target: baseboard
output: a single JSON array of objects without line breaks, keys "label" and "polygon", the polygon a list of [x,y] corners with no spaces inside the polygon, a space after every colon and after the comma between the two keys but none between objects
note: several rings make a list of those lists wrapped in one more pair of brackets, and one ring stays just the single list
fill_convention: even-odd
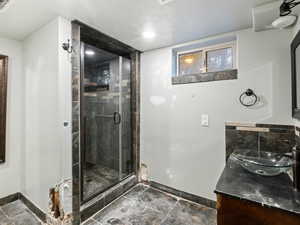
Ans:
[{"label": "baseboard", "polygon": [[182,191],[176,189],[162,184],[158,183],[154,181],[150,181],[146,183],[148,184],[152,187],[163,191],[174,195],[190,201],[212,208],[216,209],[216,201],[215,201],[202,197],[192,194]]},{"label": "baseboard", "polygon": [[127,178],[120,183],[103,193],[89,202],[84,204],[85,205],[81,206],[81,210],[80,215],[81,223],[83,222],[108,205],[114,200],[121,196],[131,188],[138,183],[137,177],[134,175]]},{"label": "baseboard", "polygon": [[46,222],[46,213],[44,212],[39,208],[25,196],[21,193],[19,193],[19,199],[34,213],[41,221]]},{"label": "baseboard", "polygon": [[33,203],[21,193],[19,192],[0,199],[0,206],[13,202],[17,200],[20,200],[34,213],[41,221],[46,222],[46,214]]},{"label": "baseboard", "polygon": [[0,206],[10,203],[19,199],[19,193],[15,193],[13,194],[12,194],[8,196],[1,198],[0,199]]}]

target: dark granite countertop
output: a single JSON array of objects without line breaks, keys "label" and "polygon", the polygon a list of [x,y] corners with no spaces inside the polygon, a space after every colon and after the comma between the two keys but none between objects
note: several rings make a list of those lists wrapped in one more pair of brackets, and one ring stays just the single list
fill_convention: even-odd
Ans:
[{"label": "dark granite countertop", "polygon": [[217,184],[215,191],[215,193],[219,194],[223,194],[240,199],[247,200],[253,202],[258,203],[265,207],[270,207],[277,208],[293,213],[300,214],[300,193],[296,193],[293,189],[292,181],[288,174],[283,174],[276,176],[270,177],[266,177],[250,173],[240,166],[240,165],[229,159]]}]

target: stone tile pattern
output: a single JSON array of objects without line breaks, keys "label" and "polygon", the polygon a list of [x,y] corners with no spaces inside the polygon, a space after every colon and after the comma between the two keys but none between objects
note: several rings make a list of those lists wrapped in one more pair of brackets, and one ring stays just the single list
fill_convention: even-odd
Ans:
[{"label": "stone tile pattern", "polygon": [[[96,165],[100,165],[119,171],[119,160],[122,159],[122,173],[127,175],[131,173],[133,168],[132,163],[132,146],[131,142],[132,138],[131,119],[131,95],[130,66],[130,60],[125,58],[122,59],[122,73],[119,72],[119,58],[110,60],[110,71],[109,90],[92,92],[86,92],[83,97],[84,101],[83,112],[86,119],[85,133],[86,137],[85,150],[85,161]],[[96,63],[90,64],[85,67],[85,74],[97,74],[99,65]],[[119,125],[114,123],[114,118],[113,116],[115,112],[121,113],[121,124]],[[119,155],[119,146],[121,140],[122,144],[121,148],[122,156]],[[122,139],[119,141],[119,134],[121,128]]]},{"label": "stone tile pattern", "polygon": [[[77,21],[72,21],[72,45],[73,49],[72,58],[72,133],[73,137],[72,150],[72,175],[73,184],[72,199],[73,225],[80,225],[80,218],[85,216],[97,209],[98,210],[110,203],[109,201],[114,199],[122,194],[135,184],[137,183],[137,176],[132,176],[129,181],[125,180],[118,184],[113,189],[101,194],[94,199],[93,202],[89,203],[87,208],[84,208],[84,212],[80,213],[81,201],[82,197],[81,194],[80,179],[81,175],[80,160],[81,156],[80,145],[81,140],[80,131],[80,56],[81,54],[80,41],[81,36],[85,42],[107,51],[120,49],[120,42],[109,37]],[[128,46],[123,47],[120,55],[130,55],[131,61],[131,72],[130,76],[131,82],[131,100],[131,117],[132,135],[131,144],[132,148],[133,172],[137,175],[140,162],[139,161],[140,156],[139,149],[139,132],[140,110],[140,52]],[[102,39],[102,44],[99,45],[99,40]],[[89,35],[91,31],[93,35]],[[114,43],[110,45],[106,43]],[[109,47],[113,49],[105,48]]]},{"label": "stone tile pattern", "polygon": [[133,169],[136,175],[139,177],[140,155],[140,56],[141,58],[140,52],[136,51],[132,53],[131,52],[130,58],[131,56],[131,102],[132,112],[131,110],[132,116],[131,114],[132,120],[132,132],[133,138],[132,136],[133,158]]},{"label": "stone tile pattern", "polygon": [[[23,193],[18,192],[0,199],[0,207],[6,205],[8,205],[13,202],[20,202],[24,204],[29,210],[30,211],[36,215],[41,221],[45,222],[46,220],[46,214],[33,203],[22,194]],[[12,205],[14,205],[13,203]],[[1,222],[0,224],[1,225]]]},{"label": "stone tile pattern", "polygon": [[172,77],[172,83],[173,85],[182,84],[194,83],[203,82],[207,82],[224,80],[228,80],[237,79],[238,75],[238,71],[236,69],[234,70],[230,70],[215,72],[211,72],[196,74],[189,75],[177,76]]},{"label": "stone tile pattern", "polygon": [[72,188],[72,207],[73,221],[73,225],[80,225],[80,207],[81,201],[80,178],[80,129],[79,131],[80,123],[80,63],[80,55],[81,50],[80,45],[80,26],[75,23],[72,23],[72,44],[73,50],[71,59],[72,61],[72,183],[73,181]]},{"label": "stone tile pattern", "polygon": [[295,142],[300,148],[300,127],[297,127],[296,125],[295,130]]},{"label": "stone tile pattern", "polygon": [[[249,131],[245,130],[238,130],[236,126],[226,125],[226,160],[235,149],[250,149],[256,151],[260,150],[261,151],[276,152],[281,153],[290,152],[295,144],[295,129],[293,126],[283,125],[261,124],[256,124],[250,127],[249,126]],[[260,128],[268,128],[270,132],[265,132],[253,131],[253,126]],[[244,128],[242,124],[240,126]]]},{"label": "stone tile pattern", "polygon": [[43,224],[34,214],[30,209],[26,207],[24,203],[20,200],[17,200],[10,203],[0,206],[0,224],[3,225],[41,225]]},{"label": "stone tile pattern", "polygon": [[216,216],[216,210],[202,205],[193,203],[162,192],[143,184],[139,184],[127,193],[96,214],[84,224],[87,225],[217,225]]},{"label": "stone tile pattern", "polygon": [[84,221],[89,218],[94,214],[109,204],[137,184],[137,177],[135,176],[130,176],[116,185],[92,199],[92,200],[83,205],[82,204],[81,217],[81,221]]},{"label": "stone tile pattern", "polygon": [[181,191],[165,185],[152,181],[146,184],[148,184],[152,187],[165,192],[188,200],[202,205],[206,206],[210,208],[216,208],[216,202],[212,200],[189,193]]}]

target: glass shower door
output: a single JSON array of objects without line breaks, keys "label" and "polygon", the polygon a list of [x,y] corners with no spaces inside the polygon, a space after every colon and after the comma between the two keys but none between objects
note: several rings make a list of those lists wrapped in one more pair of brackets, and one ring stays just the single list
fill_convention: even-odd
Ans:
[{"label": "glass shower door", "polygon": [[81,114],[81,180],[82,202],[86,202],[96,196],[113,186],[132,173],[131,123],[130,73],[130,60],[86,44],[82,43],[82,56],[83,54],[82,65]]}]

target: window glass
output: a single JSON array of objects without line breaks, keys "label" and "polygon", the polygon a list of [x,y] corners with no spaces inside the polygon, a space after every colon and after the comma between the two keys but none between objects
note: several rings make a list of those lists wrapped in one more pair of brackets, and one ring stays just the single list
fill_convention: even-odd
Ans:
[{"label": "window glass", "polygon": [[230,47],[228,48],[219,49],[215,50],[207,51],[206,55],[207,63],[207,72],[222,71],[222,70],[233,69],[233,49]]},{"label": "window glass", "polygon": [[202,51],[198,51],[196,52],[192,52],[184,54],[180,54],[179,57],[179,71],[178,75],[184,75],[195,74],[204,72],[203,69],[204,69],[203,62],[203,53]]}]

